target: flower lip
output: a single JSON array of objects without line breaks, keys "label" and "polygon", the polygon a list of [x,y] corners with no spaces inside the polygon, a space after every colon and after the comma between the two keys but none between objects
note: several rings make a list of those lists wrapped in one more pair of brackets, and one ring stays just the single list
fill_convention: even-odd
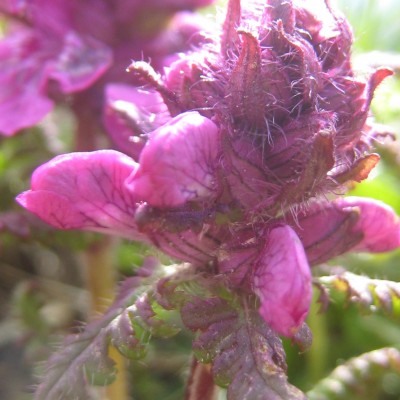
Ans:
[{"label": "flower lip", "polygon": [[138,230],[133,218],[136,208],[136,202],[134,198],[125,187],[125,182],[128,176],[137,168],[137,164],[127,156],[112,150],[103,150],[98,152],[88,153],[74,153],[58,156],[38,168],[32,176],[31,189],[19,195],[16,200],[21,205],[48,223],[60,229],[75,229],[92,230],[107,233],[117,234],[135,240],[149,241]]},{"label": "flower lip", "polygon": [[216,195],[218,191],[216,187],[216,166],[219,149],[219,131],[217,126],[210,120],[195,112],[187,112],[175,117],[151,134],[148,142],[141,153],[138,168],[127,181],[127,187],[141,200],[155,207],[175,207],[183,205],[189,201],[212,200]]},{"label": "flower lip", "polygon": [[263,317],[276,332],[290,337],[294,335],[303,323],[308,313],[312,295],[311,282],[311,273],[303,246],[296,234],[289,226],[278,226],[271,230],[268,235],[265,246],[254,266],[254,289],[261,301],[260,312]]}]

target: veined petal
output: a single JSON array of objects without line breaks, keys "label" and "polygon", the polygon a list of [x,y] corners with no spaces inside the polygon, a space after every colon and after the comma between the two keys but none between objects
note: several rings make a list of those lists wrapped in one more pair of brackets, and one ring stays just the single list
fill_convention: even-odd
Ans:
[{"label": "veined petal", "polygon": [[184,204],[188,201],[209,198],[213,198],[217,191],[216,184],[216,165],[219,148],[219,138],[217,126],[210,120],[195,112],[188,112],[179,115],[152,133],[149,140],[141,154],[139,167],[129,180],[128,185],[134,195],[154,207],[176,207]]},{"label": "veined petal", "polygon": [[291,220],[290,223],[302,242],[304,247],[310,264],[315,265],[326,261],[336,256],[344,253],[348,251],[363,239],[361,233],[354,231],[354,226],[358,218],[359,214],[354,208],[349,207],[343,209],[332,202],[330,203],[314,204],[306,211],[300,212],[295,221]]},{"label": "veined petal", "polygon": [[391,207],[382,202],[377,200],[357,197],[346,197],[335,202],[343,209],[354,208],[359,211],[359,217],[353,229],[353,232],[362,232],[362,239],[351,251],[385,252],[393,250],[400,247],[400,220]]},{"label": "veined petal", "polygon": [[310,264],[318,264],[349,251],[383,252],[393,250],[400,247],[400,223],[399,218],[391,208],[382,202],[372,199],[353,197],[347,197],[333,202],[311,206],[307,211],[299,214],[296,221],[292,221],[292,225],[304,245]]},{"label": "veined petal", "polygon": [[308,312],[312,295],[311,274],[306,255],[302,244],[295,232],[288,226],[278,226],[270,231],[263,249],[255,266],[253,283],[255,291],[261,302],[260,312],[262,316],[271,327],[279,333],[286,336],[293,336],[304,321]]},{"label": "veined petal", "polygon": [[137,164],[128,156],[112,150],[105,150],[96,152],[80,153],[73,153],[59,156],[38,168],[32,176],[31,189],[19,195],[17,200],[23,207],[37,215],[46,222],[55,227],[62,229],[82,229],[114,234],[136,240],[145,240],[143,235],[139,234],[134,219],[136,203],[130,192],[125,187],[124,183],[127,177],[137,168]]}]

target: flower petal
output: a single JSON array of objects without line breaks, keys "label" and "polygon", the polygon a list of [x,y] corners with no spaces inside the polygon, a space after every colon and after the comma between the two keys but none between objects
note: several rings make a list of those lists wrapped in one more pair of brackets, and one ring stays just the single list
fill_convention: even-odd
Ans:
[{"label": "flower petal", "polygon": [[315,265],[326,261],[336,256],[344,253],[348,251],[363,239],[361,233],[354,231],[354,226],[359,216],[358,211],[350,207],[343,209],[332,203],[313,204],[309,209],[300,213],[295,220],[290,221],[293,228],[301,240],[305,249],[310,264]]},{"label": "flower petal", "polygon": [[113,141],[118,146],[119,150],[137,159],[147,140],[146,134],[161,126],[169,120],[170,116],[160,94],[156,92],[150,92],[142,90],[132,86],[117,84],[109,84],[106,88],[103,116],[104,123]]},{"label": "flower petal", "polygon": [[329,203],[312,205],[306,212],[300,213],[297,217],[296,221],[292,221],[292,225],[304,245],[310,264],[317,264],[349,251],[386,252],[400,247],[400,223],[399,218],[391,208],[382,202],[372,199],[353,197],[348,197]]},{"label": "flower petal", "polygon": [[353,229],[353,232],[361,232],[363,236],[361,241],[351,251],[385,252],[393,250],[400,247],[400,220],[391,207],[382,202],[377,200],[355,197],[346,197],[335,202],[343,209],[347,209],[349,207],[353,207],[359,210],[359,217]]},{"label": "flower petal", "polygon": [[112,52],[108,47],[91,38],[84,39],[74,32],[68,32],[63,38],[63,42],[58,55],[54,55],[54,59],[51,70],[49,70],[48,78],[54,79],[58,82],[63,93],[71,93],[86,89],[99,79],[110,66],[112,62]]},{"label": "flower petal", "polygon": [[135,200],[124,186],[125,179],[136,169],[137,165],[132,159],[118,152],[109,150],[104,150],[90,153],[73,153],[59,156],[38,168],[32,176],[31,190],[24,192],[17,197],[17,201],[24,207],[38,216],[51,225],[63,229],[82,229],[114,234],[136,240],[146,240],[144,236],[139,234],[134,219],[136,204]]},{"label": "flower petal", "polygon": [[195,112],[187,112],[179,115],[152,133],[149,141],[141,153],[139,169],[132,175],[128,186],[138,198],[155,207],[176,207],[184,204],[188,201],[207,198],[213,198],[217,191],[216,184],[216,165],[219,148],[218,128],[212,121]]},{"label": "flower petal", "polygon": [[10,36],[0,42],[0,88],[0,133],[10,136],[22,129],[37,124],[53,107],[53,102],[46,97],[44,88],[45,84],[45,79],[43,68],[47,60],[46,50],[42,48],[42,43],[36,35],[25,30],[22,30],[17,33]]},{"label": "flower petal", "polygon": [[306,318],[310,304],[312,292],[310,270],[304,249],[296,233],[288,226],[278,226],[269,233],[266,243],[255,266],[254,275],[254,285],[255,293],[259,296],[261,303],[260,312],[262,316],[271,327],[279,333],[286,336],[293,336]]}]

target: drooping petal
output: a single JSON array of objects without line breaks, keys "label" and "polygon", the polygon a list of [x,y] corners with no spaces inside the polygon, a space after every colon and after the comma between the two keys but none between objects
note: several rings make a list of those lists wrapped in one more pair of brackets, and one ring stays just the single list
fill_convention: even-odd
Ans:
[{"label": "drooping petal", "polygon": [[336,201],[336,202],[342,209],[353,208],[357,209],[359,213],[359,217],[353,229],[354,233],[362,232],[362,239],[351,251],[385,252],[390,251],[400,247],[400,220],[391,207],[382,202],[377,200],[355,197],[347,197]]},{"label": "drooping petal", "polygon": [[82,229],[114,234],[136,240],[145,240],[144,236],[139,234],[134,219],[136,204],[132,194],[125,188],[124,183],[127,177],[137,168],[137,164],[130,158],[123,154],[110,150],[105,150],[88,153],[74,153],[58,156],[38,168],[32,176],[31,189],[19,195],[17,200],[23,207],[37,215],[46,222],[55,227],[62,229]]},{"label": "drooping petal", "polygon": [[371,199],[352,197],[348,197],[328,203],[312,205],[307,211],[299,213],[296,221],[292,221],[292,225],[304,245],[310,264],[318,264],[349,251],[386,252],[400,247],[400,219],[390,207],[379,201]]},{"label": "drooping petal", "polygon": [[55,54],[48,72],[48,79],[53,79],[58,82],[63,93],[72,93],[86,89],[99,79],[110,66],[112,62],[112,54],[111,49],[91,38],[84,39],[74,32],[69,32],[63,36],[63,41],[60,45],[59,54]]},{"label": "drooping petal", "polygon": [[295,232],[288,226],[278,226],[271,230],[267,238],[265,246],[262,250],[258,260],[255,264],[254,275],[254,289],[261,302],[260,312],[262,316],[271,327],[279,333],[286,336],[293,336],[306,318],[309,308],[312,294],[310,269],[303,246]]},{"label": "drooping petal", "polygon": [[156,92],[150,92],[141,90],[132,86],[117,84],[110,84],[106,86],[105,97],[105,104],[103,112],[103,120],[108,132],[120,151],[122,151],[137,160],[147,140],[147,134],[167,122],[170,116],[160,94]]},{"label": "drooping petal", "polygon": [[149,140],[141,154],[139,167],[129,180],[128,185],[136,197],[155,207],[175,207],[183,205],[188,201],[192,201],[200,199],[214,198],[217,193],[216,176],[216,165],[219,148],[219,136],[217,126],[210,120],[195,112],[187,112],[179,115],[152,133]]},{"label": "drooping petal", "polygon": [[45,83],[44,68],[47,61],[47,53],[38,37],[33,33],[26,30],[22,30],[4,39],[0,43],[0,88],[0,133],[10,136],[22,129],[37,124],[53,107],[53,102],[47,97],[44,89]]},{"label": "drooping petal", "polygon": [[92,40],[85,42],[72,32],[64,36],[62,44],[57,42],[56,38],[31,30],[24,29],[15,33],[0,42],[0,57],[2,61],[0,65],[0,132],[8,136],[13,134],[24,128],[37,124],[53,107],[53,101],[48,95],[48,86],[50,81],[57,81],[62,93],[71,93],[85,89],[92,85],[106,70],[109,66],[111,61],[111,53],[108,48]]},{"label": "drooping petal", "polygon": [[305,249],[309,263],[313,265],[319,264],[348,251],[361,241],[362,235],[358,232],[354,232],[353,230],[359,214],[356,210],[349,208],[345,211],[333,203],[315,204],[305,211],[300,212],[295,221],[290,221],[291,225],[301,240]]}]

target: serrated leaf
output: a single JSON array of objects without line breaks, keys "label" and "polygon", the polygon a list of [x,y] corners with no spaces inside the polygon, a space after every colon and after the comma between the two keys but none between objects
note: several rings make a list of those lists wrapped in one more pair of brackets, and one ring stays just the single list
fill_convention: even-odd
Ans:
[{"label": "serrated leaf", "polygon": [[205,363],[213,362],[212,371],[215,382],[219,385],[227,388],[227,400],[289,400],[305,399],[305,394],[287,382],[285,357],[281,340],[266,324],[259,314],[256,307],[249,308],[245,300],[240,308],[235,308],[236,302],[228,302],[217,297],[205,298],[191,298],[183,307],[181,311],[183,321],[190,329],[201,331],[193,344],[193,349],[198,360]]},{"label": "serrated leaf", "polygon": [[[364,276],[360,276],[349,272],[345,272],[336,275],[319,277],[316,282],[329,292],[336,292],[343,293],[349,302],[357,304],[366,312],[374,312],[380,310],[393,317],[400,318],[400,283],[387,280],[373,279]],[[327,291],[323,291],[323,296],[327,295]]]},{"label": "serrated leaf", "polygon": [[[80,334],[68,336],[59,350],[49,359],[46,373],[35,394],[35,400],[72,400],[90,400],[94,398],[91,393],[90,385],[106,385],[111,383],[115,376],[114,364],[108,353],[110,343],[126,357],[137,359],[143,357],[146,353],[147,344],[151,336],[163,331],[163,321],[158,316],[153,307],[154,300],[153,294],[158,276],[151,276],[147,275],[129,278],[125,281],[115,302],[101,318],[87,325]],[[163,271],[159,275],[167,272]]]},{"label": "serrated leaf", "polygon": [[318,383],[312,390],[307,393],[309,400],[333,400],[362,399],[366,399],[369,394],[369,390],[376,387],[376,381],[386,372],[391,371],[400,375],[400,351],[394,348],[385,348],[376,350],[351,359],[344,364],[336,368],[329,376]]}]

